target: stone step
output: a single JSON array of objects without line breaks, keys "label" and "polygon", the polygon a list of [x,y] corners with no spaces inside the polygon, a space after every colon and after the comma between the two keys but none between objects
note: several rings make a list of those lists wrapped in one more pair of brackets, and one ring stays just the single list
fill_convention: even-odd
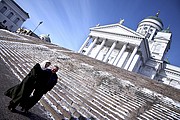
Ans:
[{"label": "stone step", "polygon": [[19,70],[19,69],[16,68],[15,63],[14,65],[12,61],[9,60],[11,60],[4,52],[3,54],[1,50],[0,52],[0,55],[1,57],[4,61],[10,68],[11,70],[19,80],[22,80],[24,76],[23,76]]},{"label": "stone step", "polygon": [[59,111],[60,111],[61,115],[62,113],[64,117],[70,119],[71,117],[71,113],[66,109],[66,105],[65,107],[63,103],[62,105],[63,101],[61,99],[60,101],[58,100],[54,97],[53,98],[53,94],[51,91],[51,94],[49,93],[46,94],[46,96],[48,99],[52,104],[53,106],[54,104],[54,108],[56,112]]},{"label": "stone step", "polygon": [[[22,68],[18,66],[19,64],[20,63],[21,63],[20,59],[17,59],[15,55],[9,50],[7,49],[3,49],[4,54],[6,54],[6,58],[10,61],[11,61],[11,65],[12,63],[13,65],[21,75],[22,74],[25,72]],[[24,74],[23,77],[25,77]]]},{"label": "stone step", "polygon": [[98,110],[95,109],[99,109],[97,107],[93,105],[90,101],[84,98],[83,94],[71,85],[68,83],[65,82],[67,81],[63,81],[63,84],[65,84],[65,88],[63,89],[65,89],[70,93],[74,95],[72,96],[75,96],[79,98],[79,100],[80,98],[82,102],[83,100],[83,105],[86,104],[86,106],[83,106],[87,109],[90,110],[91,113],[93,111],[94,113],[95,111],[92,110],[94,109],[92,109],[93,107],[96,111],[97,112],[97,111],[101,111],[100,112],[95,114],[99,116],[95,116],[99,119],[103,119],[101,118],[105,119],[105,118],[109,119],[105,116],[107,115],[103,115],[106,113],[102,113],[104,112],[100,109]]},{"label": "stone step", "polygon": [[160,114],[158,113],[160,112],[157,112],[151,109],[151,110],[146,111],[147,114],[149,114],[155,118],[153,119],[168,119],[164,117]]},{"label": "stone step", "polygon": [[[124,102],[122,103],[126,105],[130,108],[136,110],[140,107],[143,106],[141,105],[145,103],[144,102],[140,103],[136,103],[135,101],[131,101],[131,99],[121,95],[115,95],[117,96],[113,98],[119,101],[120,102]],[[100,93],[104,93],[106,95],[113,96],[102,89],[98,89],[100,90],[99,93],[100,95]]]},{"label": "stone step", "polygon": [[[72,81],[72,76],[71,79]],[[84,89],[86,88],[81,88]],[[63,76],[62,74],[61,76]],[[69,84],[71,84],[70,82]],[[93,97],[92,95],[91,97]],[[87,90],[86,89],[86,91],[87,91]],[[85,92],[85,91],[84,90],[84,92]],[[101,102],[102,102],[102,101],[101,100]]]},{"label": "stone step", "polygon": [[[82,101],[77,97],[70,93],[72,92],[68,91],[64,90],[66,89],[60,89],[62,90],[58,90],[58,96],[62,97],[62,95],[63,94],[64,94],[63,97],[64,95],[63,99],[65,99],[66,99],[66,100],[69,104],[75,108],[79,113],[87,117],[88,118],[93,117],[94,118],[96,117],[92,115],[88,110],[84,108],[82,104],[83,104],[83,101]],[[55,87],[56,88],[61,87],[58,83]],[[68,101],[66,98],[70,99]],[[81,112],[82,110],[83,112],[84,113]],[[63,93],[61,94],[59,93]],[[72,113],[74,113],[73,111]],[[74,112],[74,109],[73,110]]]},{"label": "stone step", "polygon": [[[74,81],[76,81],[80,79],[81,81],[83,79],[83,83],[81,85],[85,82],[84,81],[86,81],[84,78],[78,78],[78,74],[76,77],[75,73],[73,76],[72,74],[72,72],[70,76],[77,79]],[[137,105],[142,106],[138,104],[140,103],[138,102],[143,102],[143,99],[139,98],[137,99],[136,99],[138,103]],[[131,97],[130,100],[132,99]],[[135,104],[137,103],[132,103]],[[72,79],[71,78],[71,80],[72,80]],[[85,85],[86,85],[86,84],[85,83]],[[87,86],[86,87],[87,89]],[[84,89],[84,88],[83,87],[83,89]],[[133,97],[133,99],[134,99],[134,98]]]},{"label": "stone step", "polygon": [[55,120],[59,120],[60,118],[60,120],[64,119],[64,115],[58,111],[60,113],[57,113],[57,109],[56,109],[51,105],[53,105],[52,102],[51,102],[46,98],[48,97],[43,97],[40,101],[47,111],[49,111],[52,115]]},{"label": "stone step", "polygon": [[141,116],[137,117],[143,120],[152,120],[148,118],[142,114],[139,115]]},{"label": "stone step", "polygon": [[174,112],[174,111],[167,108],[159,104],[155,104],[155,106],[154,104],[152,110],[159,113],[160,114],[165,117],[169,119],[176,119],[176,120],[180,119],[180,114],[176,112]]}]

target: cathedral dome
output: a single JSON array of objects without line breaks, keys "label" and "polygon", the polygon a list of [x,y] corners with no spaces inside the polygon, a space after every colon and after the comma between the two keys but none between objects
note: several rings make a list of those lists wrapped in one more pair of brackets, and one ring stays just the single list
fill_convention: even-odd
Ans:
[{"label": "cathedral dome", "polygon": [[51,42],[49,35],[50,34],[43,34],[39,36],[41,40],[43,40],[47,42]]},{"label": "cathedral dome", "polygon": [[145,19],[153,19],[157,21],[162,24],[163,27],[163,22],[162,21],[159,17],[155,16],[149,16]]},{"label": "cathedral dome", "polygon": [[158,30],[159,31],[163,30],[163,24],[162,20],[157,16],[159,16],[159,12],[154,16],[149,16],[144,19],[139,23],[138,27],[145,26],[151,26]]}]

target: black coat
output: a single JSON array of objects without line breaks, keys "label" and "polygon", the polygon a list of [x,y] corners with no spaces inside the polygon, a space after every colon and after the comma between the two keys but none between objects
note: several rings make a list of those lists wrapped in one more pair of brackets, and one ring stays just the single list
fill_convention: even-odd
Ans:
[{"label": "black coat", "polygon": [[58,77],[56,73],[52,73],[49,81],[47,82],[46,87],[44,91],[47,92],[49,91],[56,85]]},{"label": "black coat", "polygon": [[32,92],[34,88],[34,86],[36,82],[39,77],[40,76],[41,76],[43,70],[41,69],[40,64],[37,63],[31,70],[27,76],[23,79],[21,83],[14,86],[7,90],[4,94],[9,97],[12,98],[12,102],[16,104],[20,103],[21,100],[22,102],[22,100],[27,98],[28,97],[29,97]]},{"label": "black coat", "polygon": [[42,91],[43,94],[45,94],[49,91],[56,85],[57,81],[58,78],[56,73],[52,73],[50,69],[45,69],[47,70],[44,70],[42,75],[44,76],[38,76],[40,77],[36,83],[35,87],[35,91],[40,91],[38,92]]},{"label": "black coat", "polygon": [[29,97],[25,103],[25,109],[29,110],[30,109],[40,100],[43,95],[44,94],[45,94],[49,91],[56,85],[57,81],[58,78],[56,73],[52,73],[50,69],[45,70],[42,72],[44,72],[43,77],[42,75],[40,80],[39,78],[35,85],[35,90],[33,94],[33,96]]}]

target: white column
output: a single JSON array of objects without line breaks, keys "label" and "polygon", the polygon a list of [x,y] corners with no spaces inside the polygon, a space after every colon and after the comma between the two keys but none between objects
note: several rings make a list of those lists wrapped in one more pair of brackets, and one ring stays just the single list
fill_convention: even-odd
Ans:
[{"label": "white column", "polygon": [[125,69],[127,70],[129,67],[134,57],[135,56],[138,49],[138,46],[136,46],[133,51],[129,59],[124,68]]},{"label": "white column", "polygon": [[89,55],[89,54],[92,50],[94,46],[98,39],[99,38],[95,38],[94,40],[90,45],[84,55]]},{"label": "white column", "polygon": [[103,61],[103,62],[107,62],[108,59],[110,55],[114,49],[117,43],[117,41],[115,41],[106,55]]},{"label": "white column", "polygon": [[133,59],[128,69],[128,71],[132,71],[135,72],[140,62],[139,58],[140,58],[138,54],[136,54]]},{"label": "white column", "polygon": [[101,44],[100,47],[97,52],[94,58],[96,58],[101,50],[105,43],[106,39],[104,39]]},{"label": "white column", "polygon": [[81,47],[78,52],[79,53],[81,53],[84,47],[86,46],[90,39],[90,36],[88,36],[86,40]]},{"label": "white column", "polygon": [[126,50],[127,44],[124,44],[116,59],[113,64],[114,65],[116,66],[118,63],[124,52]]}]

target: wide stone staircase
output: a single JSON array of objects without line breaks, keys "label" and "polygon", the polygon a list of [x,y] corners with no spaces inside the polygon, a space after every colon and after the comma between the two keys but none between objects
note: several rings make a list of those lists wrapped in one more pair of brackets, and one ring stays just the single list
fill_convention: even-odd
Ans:
[{"label": "wide stone staircase", "polygon": [[36,63],[40,63],[44,60],[50,60],[54,64],[58,65],[61,69],[57,72],[59,79],[55,87],[42,98],[40,102],[44,106],[46,110],[50,112],[52,116],[55,120],[67,119],[76,120],[113,120],[180,120],[180,90],[171,87],[139,75],[134,73],[132,73],[102,62],[74,52],[56,45],[37,41],[32,39],[25,38],[14,33],[0,30],[0,57],[6,64],[20,81],[27,75],[30,70]]}]

